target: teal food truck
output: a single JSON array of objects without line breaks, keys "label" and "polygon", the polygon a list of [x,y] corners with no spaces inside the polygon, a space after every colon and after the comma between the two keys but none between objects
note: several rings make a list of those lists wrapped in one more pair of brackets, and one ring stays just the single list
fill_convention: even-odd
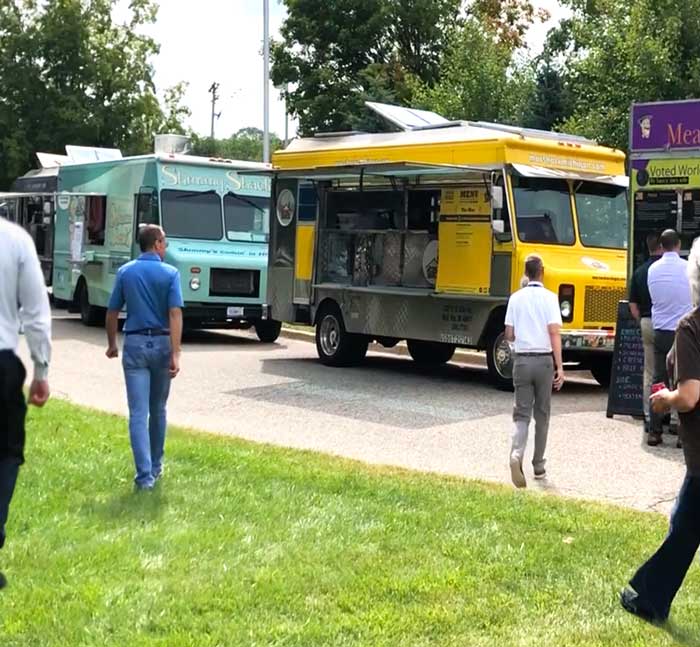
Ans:
[{"label": "teal food truck", "polygon": [[53,198],[52,285],[54,301],[59,305],[74,306],[87,326],[103,324],[107,304],[118,268],[139,254],[137,231],[141,224],[160,224],[166,232],[169,244],[165,260],[180,270],[185,307],[183,313],[185,326],[191,328],[254,328],[260,341],[273,342],[279,335],[280,323],[269,319],[269,308],[265,302],[269,229],[270,178],[251,174],[268,166],[257,163],[203,158],[182,154],[160,152],[149,155],[84,162],[64,162],[58,167],[56,192]]}]

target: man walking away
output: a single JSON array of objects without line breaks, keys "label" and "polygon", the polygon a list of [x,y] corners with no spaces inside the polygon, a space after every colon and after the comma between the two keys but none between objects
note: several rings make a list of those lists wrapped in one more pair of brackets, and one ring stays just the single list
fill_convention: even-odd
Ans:
[{"label": "man walking away", "polygon": [[[680,431],[687,471],[670,522],[670,529],[662,545],[650,559],[639,569],[630,582],[630,587],[621,592],[621,603],[626,610],[651,622],[663,622],[668,617],[673,600],[682,583],[700,544],[700,517],[697,512],[700,507],[700,309],[696,309],[680,321],[672,354],[677,387],[672,391],[664,389],[654,394],[651,399],[651,406],[654,411],[662,414],[673,408],[680,412]],[[695,296],[700,296],[700,241],[696,240],[690,255],[691,276]]]},{"label": "man walking away", "polygon": [[[675,332],[680,320],[692,310],[691,292],[687,273],[688,263],[680,257],[680,238],[675,230],[669,229],[662,233],[661,242],[664,252],[662,258],[651,265],[648,271],[648,286],[652,304],[652,321],[654,345],[654,383],[662,382],[669,385],[666,367],[666,357],[673,344]],[[666,415],[651,411],[651,427],[646,443],[651,446],[659,445],[662,441],[663,422]]]},{"label": "man walking away", "polygon": [[529,425],[534,409],[535,427],[535,446],[533,460],[534,475],[536,479],[545,478],[545,453],[549,423],[552,387],[558,390],[563,386],[564,378],[560,333],[562,322],[557,295],[543,287],[544,268],[542,260],[538,255],[529,255],[525,263],[525,274],[528,279],[527,286],[517,291],[510,297],[505,318],[505,338],[514,344],[515,356],[513,372],[513,379],[515,390],[515,402],[513,414],[514,428],[510,460],[510,466],[513,483],[518,487],[526,487],[522,463],[527,442]]},{"label": "man walking away", "polygon": [[[20,467],[24,461],[26,403],[22,391],[27,372],[16,354],[19,341],[19,329],[22,324],[34,366],[34,375],[29,392],[29,403],[41,407],[49,399],[48,370],[51,352],[51,313],[43,274],[33,241],[21,227],[0,218],[0,318],[0,549],[5,543],[5,526]],[[6,578],[0,572],[0,589],[6,585]]]},{"label": "man walking away", "polygon": [[123,364],[129,410],[129,433],[136,470],[135,485],[138,490],[151,490],[162,473],[166,426],[166,407],[171,381],[180,371],[180,362],[183,301],[178,270],[163,262],[167,246],[165,234],[159,226],[147,225],[139,229],[139,243],[142,255],[119,268],[109,303],[106,324],[108,341],[107,358],[118,358],[117,338],[118,318],[121,309],[126,303],[127,317],[124,327]]},{"label": "man walking away", "polygon": [[649,269],[653,263],[660,259],[663,254],[663,248],[660,242],[660,236],[656,233],[649,233],[646,238],[646,242],[650,258],[635,270],[631,281],[629,299],[629,308],[632,315],[639,323],[641,331],[644,353],[643,398],[643,406],[645,431],[650,431],[650,413],[649,404],[650,390],[654,373],[654,336],[651,317],[652,305],[647,282]]}]

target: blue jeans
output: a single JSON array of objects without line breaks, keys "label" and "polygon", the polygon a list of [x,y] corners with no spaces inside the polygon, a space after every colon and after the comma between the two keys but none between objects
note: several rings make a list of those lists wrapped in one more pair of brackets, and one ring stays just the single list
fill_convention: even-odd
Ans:
[{"label": "blue jeans", "polygon": [[663,543],[653,556],[639,569],[630,582],[639,597],[638,604],[662,621],[668,617],[673,600],[682,583],[700,544],[700,477],[687,474],[684,480],[671,516],[669,531]]},{"label": "blue jeans", "polygon": [[135,484],[140,487],[151,487],[161,473],[166,430],[166,406],[171,380],[169,373],[171,353],[170,338],[165,336],[127,335],[124,344],[122,361],[125,377],[129,410],[129,432],[136,470]]}]

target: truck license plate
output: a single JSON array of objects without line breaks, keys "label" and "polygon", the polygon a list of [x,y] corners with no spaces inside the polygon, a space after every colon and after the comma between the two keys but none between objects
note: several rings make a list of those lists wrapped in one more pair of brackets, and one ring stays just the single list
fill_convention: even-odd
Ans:
[{"label": "truck license plate", "polygon": [[227,307],[227,316],[230,317],[242,317],[244,314],[244,308],[235,306],[233,307]]}]

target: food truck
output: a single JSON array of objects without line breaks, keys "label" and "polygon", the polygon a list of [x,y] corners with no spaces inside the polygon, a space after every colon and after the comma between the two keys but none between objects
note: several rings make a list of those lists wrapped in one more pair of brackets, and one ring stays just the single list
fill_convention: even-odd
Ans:
[{"label": "food truck", "polygon": [[700,99],[664,102],[632,104],[630,121],[631,205],[632,212],[629,263],[629,276],[648,256],[645,239],[649,233],[660,233],[669,227],[679,232],[682,246],[681,255],[687,256],[693,241],[700,233]]},{"label": "food truck", "polygon": [[273,156],[273,196],[267,297],[274,320],[314,324],[318,356],[324,364],[339,366],[360,362],[372,340],[389,347],[405,339],[413,360],[426,364],[449,362],[457,347],[485,350],[489,373],[500,388],[512,388],[512,350],[504,335],[504,319],[509,295],[520,287],[526,255],[537,252],[544,259],[546,287],[558,295],[563,322],[563,360],[591,370],[601,385],[609,383],[617,304],[625,295],[628,213],[624,153],[575,136],[480,122],[451,122],[433,113],[378,104],[367,104],[394,125],[396,133],[333,133],[296,140]]},{"label": "food truck", "polygon": [[[138,229],[141,224],[159,224],[165,229],[169,243],[165,260],[180,270],[184,303],[183,315],[185,327],[254,328],[261,341],[273,342],[280,333],[280,323],[270,319],[266,299],[270,177],[254,175],[269,168],[266,164],[219,159],[211,159],[160,150],[153,154],[123,158],[119,152],[96,149],[83,149],[70,155],[56,169],[56,188],[52,194],[24,193],[4,194],[5,211],[16,213],[19,205],[32,200],[40,201],[51,232],[51,282],[55,303],[75,306],[86,325],[102,325],[118,267],[139,255]],[[242,169],[253,174],[238,175]]]}]

